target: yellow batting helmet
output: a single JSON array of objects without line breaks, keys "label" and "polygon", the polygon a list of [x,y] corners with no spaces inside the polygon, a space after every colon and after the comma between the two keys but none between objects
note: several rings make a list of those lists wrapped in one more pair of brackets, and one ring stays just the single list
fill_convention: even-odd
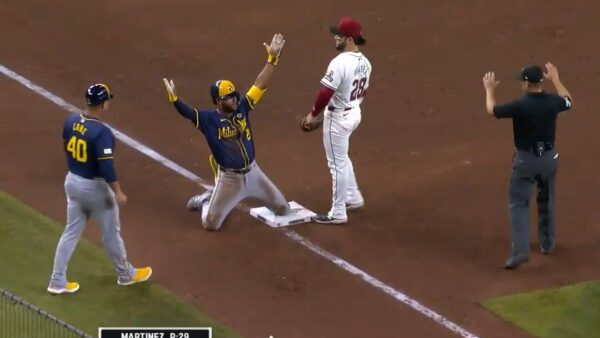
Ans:
[{"label": "yellow batting helmet", "polygon": [[231,81],[227,80],[218,80],[211,86],[210,91],[211,97],[215,105],[218,99],[224,100],[236,96],[239,100],[239,94],[236,90],[234,85]]}]

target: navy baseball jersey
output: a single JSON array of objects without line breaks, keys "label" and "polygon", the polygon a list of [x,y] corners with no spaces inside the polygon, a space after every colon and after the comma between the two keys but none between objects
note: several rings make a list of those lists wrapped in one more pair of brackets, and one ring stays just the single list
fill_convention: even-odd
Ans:
[{"label": "navy baseball jersey", "polygon": [[188,119],[204,134],[210,148],[218,164],[226,168],[235,169],[241,169],[246,167],[254,161],[255,157],[255,150],[249,117],[249,113],[254,107],[254,102],[258,101],[260,97],[254,95],[251,90],[239,101],[237,111],[229,117],[216,110],[209,111],[199,110],[192,108],[179,99],[174,102],[175,106],[180,114]]},{"label": "navy baseball jersey", "polygon": [[117,180],[114,168],[113,161],[115,143],[113,134],[109,127],[96,118],[82,114],[73,114],[65,120],[63,131],[64,148],[66,156],[68,169],[71,173],[87,179],[104,178],[108,184]]}]

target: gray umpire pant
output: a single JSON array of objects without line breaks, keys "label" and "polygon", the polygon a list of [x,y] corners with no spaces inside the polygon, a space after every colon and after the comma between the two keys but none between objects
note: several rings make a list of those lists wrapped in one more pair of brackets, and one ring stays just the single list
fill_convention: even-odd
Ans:
[{"label": "gray umpire pant", "polygon": [[92,180],[68,173],[64,184],[67,200],[67,222],[56,249],[53,271],[49,286],[56,287],[64,287],[67,282],[66,275],[69,261],[77,245],[81,235],[90,217],[94,218],[101,228],[103,245],[114,264],[119,278],[122,282],[129,281],[135,273],[135,268],[127,261],[124,243],[120,233],[119,207],[116,202],[114,192],[104,180]]},{"label": "gray umpire pant", "polygon": [[558,153],[554,149],[544,152],[539,158],[535,153],[519,150],[515,153],[509,191],[509,204],[512,244],[512,256],[523,255],[528,256],[529,252],[529,203],[533,188],[537,183],[538,226],[537,226],[539,242],[542,248],[550,249],[555,244],[555,236],[554,201],[555,185],[558,163]]},{"label": "gray umpire pant", "polygon": [[265,206],[278,215],[282,215],[287,214],[290,210],[289,206],[283,194],[264,173],[257,164],[254,162],[249,165],[250,171],[246,173],[236,173],[219,167],[215,185],[210,198],[202,207],[202,219],[203,227],[207,230],[219,230],[223,222],[232,209],[243,200],[247,198],[254,198],[259,200],[265,204]]}]

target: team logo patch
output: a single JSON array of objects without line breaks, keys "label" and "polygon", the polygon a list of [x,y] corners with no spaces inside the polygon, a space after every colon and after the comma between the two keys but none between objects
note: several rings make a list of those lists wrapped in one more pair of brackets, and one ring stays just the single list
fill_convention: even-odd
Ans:
[{"label": "team logo patch", "polygon": [[246,129],[247,127],[247,123],[246,119],[245,119],[240,118],[235,121],[240,127],[240,128],[242,131]]},{"label": "team logo patch", "polygon": [[331,71],[327,73],[324,78],[330,82],[333,82],[333,73],[334,75],[333,71]]},{"label": "team logo patch", "polygon": [[104,155],[111,155],[112,153],[112,149],[108,148],[107,148],[103,150]]}]

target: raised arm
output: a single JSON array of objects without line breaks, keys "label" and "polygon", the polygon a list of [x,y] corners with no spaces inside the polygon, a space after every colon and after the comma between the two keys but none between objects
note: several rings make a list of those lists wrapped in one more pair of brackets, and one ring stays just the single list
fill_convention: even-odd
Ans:
[{"label": "raised arm", "polygon": [[545,78],[551,81],[554,86],[556,90],[558,95],[565,97],[569,99],[572,106],[573,100],[571,95],[567,89],[562,83],[559,78],[558,71],[556,67],[551,63],[549,62],[545,64],[547,71],[544,75]]},{"label": "raised arm", "polygon": [[270,44],[264,43],[263,44],[265,47],[268,54],[267,62],[264,66],[254,82],[254,86],[261,90],[265,90],[268,86],[268,84],[274,71],[274,66],[278,63],[283,47],[285,43],[285,40],[282,34],[275,34]]},{"label": "raised arm", "polygon": [[167,80],[166,78],[162,78],[164,83],[167,91],[169,101],[174,104],[175,107],[179,113],[181,115],[192,122],[198,128],[200,127],[200,123],[199,114],[198,110],[191,107],[177,97],[175,86],[172,80]]},{"label": "raised arm", "polygon": [[494,72],[487,72],[483,78],[483,85],[485,89],[486,93],[486,110],[489,115],[494,116],[494,108],[496,105],[495,90],[499,83],[495,78]]}]

